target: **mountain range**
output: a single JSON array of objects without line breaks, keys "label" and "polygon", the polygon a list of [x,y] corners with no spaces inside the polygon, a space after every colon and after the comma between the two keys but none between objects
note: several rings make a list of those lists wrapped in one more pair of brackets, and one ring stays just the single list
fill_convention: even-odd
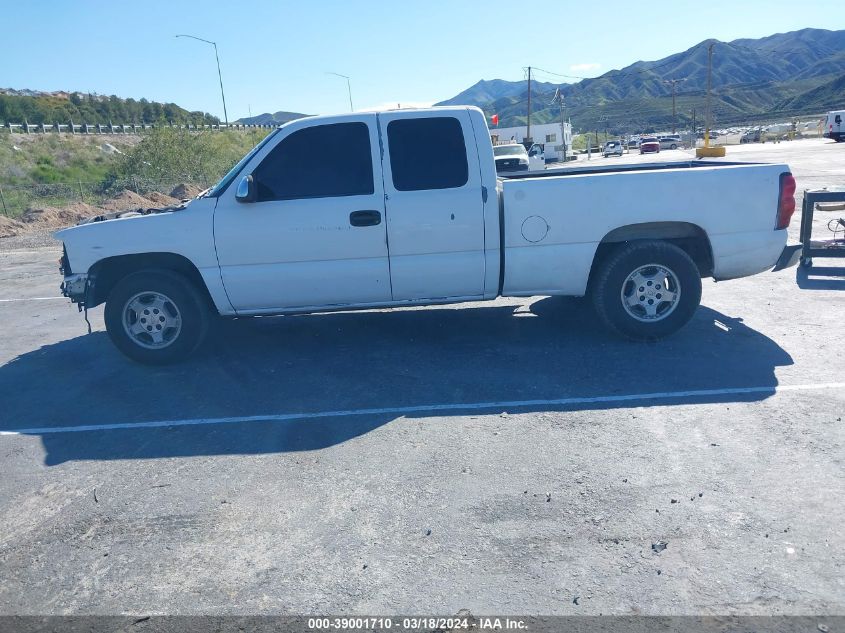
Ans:
[{"label": "mountain range", "polygon": [[[729,42],[705,40],[683,52],[655,61],[638,61],[624,68],[573,83],[560,83],[565,76],[537,68],[533,74],[541,80],[531,82],[532,124],[560,120],[559,106],[550,102],[559,87],[566,101],[566,113],[577,130],[606,129],[624,133],[672,125],[672,80],[675,80],[678,127],[687,126],[694,117],[701,123],[705,110],[707,82],[708,52],[712,49],[712,108],[714,125],[750,122],[766,119],[816,114],[845,105],[845,30],[834,31],[810,28],[756,39],[740,39]],[[480,81],[454,97],[435,105],[472,105],[480,107],[490,116],[498,113],[501,126],[526,125],[528,82],[495,79]]]},{"label": "mountain range", "polygon": [[283,111],[278,111],[274,113],[264,113],[259,115],[238,119],[236,123],[251,125],[280,125],[296,119],[308,116],[307,114]]}]

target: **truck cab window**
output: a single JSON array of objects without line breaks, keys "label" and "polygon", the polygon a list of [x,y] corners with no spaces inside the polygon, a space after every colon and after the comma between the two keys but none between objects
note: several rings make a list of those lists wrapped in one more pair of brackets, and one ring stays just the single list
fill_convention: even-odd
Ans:
[{"label": "truck cab window", "polygon": [[455,117],[426,117],[421,118],[393,120],[387,125],[387,132],[393,185],[397,191],[409,191],[457,188],[468,182],[468,166],[465,141],[460,122]]},{"label": "truck cab window", "polygon": [[362,122],[319,125],[295,131],[280,142],[261,163],[253,174],[257,187],[257,201],[266,201],[361,195],[370,195],[374,193],[372,157],[368,126]]}]

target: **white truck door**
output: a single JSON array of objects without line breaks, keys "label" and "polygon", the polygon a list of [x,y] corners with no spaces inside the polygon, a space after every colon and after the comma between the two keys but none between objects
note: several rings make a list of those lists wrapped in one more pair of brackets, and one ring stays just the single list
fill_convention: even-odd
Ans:
[{"label": "white truck door", "polygon": [[478,298],[483,295],[485,271],[483,193],[476,143],[468,111],[463,110],[439,112],[398,111],[378,114],[379,126],[385,150],[382,159],[393,300],[397,301]]},{"label": "white truck door", "polygon": [[545,170],[546,162],[545,152],[543,146],[539,144],[533,144],[528,153],[529,155],[529,170],[532,171]]},{"label": "white truck door", "polygon": [[[215,211],[215,240],[223,283],[233,307],[240,313],[270,312],[282,309],[390,302],[391,296],[382,181],[379,169],[379,142],[375,114],[343,117],[335,123],[304,120],[282,130],[278,142],[256,156],[222,195]],[[254,202],[238,202],[235,198],[238,180],[251,173],[257,196]]]}]

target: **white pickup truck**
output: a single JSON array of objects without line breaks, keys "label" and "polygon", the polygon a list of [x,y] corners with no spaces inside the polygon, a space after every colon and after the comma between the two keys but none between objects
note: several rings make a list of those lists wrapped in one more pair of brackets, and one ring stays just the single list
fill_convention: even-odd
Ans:
[{"label": "white pickup truck", "polygon": [[[482,111],[467,106],[301,118],[276,130],[246,156],[216,186],[184,205],[115,219],[101,218],[55,233],[64,244],[62,292],[85,310],[105,302],[105,328],[121,352],[142,363],[168,363],[189,355],[202,341],[211,315],[236,316],[287,314],[491,300],[499,296],[590,295],[601,321],[619,334],[636,339],[654,339],[674,333],[691,318],[701,299],[701,278],[732,279],[795,263],[798,247],[786,247],[787,227],[794,210],[794,180],[786,165],[682,163],[557,170],[497,180],[489,133]],[[329,147],[321,164],[301,159],[316,147]]]}]

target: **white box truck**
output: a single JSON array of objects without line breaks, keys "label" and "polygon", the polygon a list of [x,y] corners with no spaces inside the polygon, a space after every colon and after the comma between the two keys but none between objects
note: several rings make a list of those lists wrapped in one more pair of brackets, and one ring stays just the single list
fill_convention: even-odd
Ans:
[{"label": "white box truck", "polygon": [[837,142],[841,142],[845,141],[845,128],[843,128],[843,119],[845,119],[845,110],[828,111],[824,126],[823,137],[830,138]]}]

